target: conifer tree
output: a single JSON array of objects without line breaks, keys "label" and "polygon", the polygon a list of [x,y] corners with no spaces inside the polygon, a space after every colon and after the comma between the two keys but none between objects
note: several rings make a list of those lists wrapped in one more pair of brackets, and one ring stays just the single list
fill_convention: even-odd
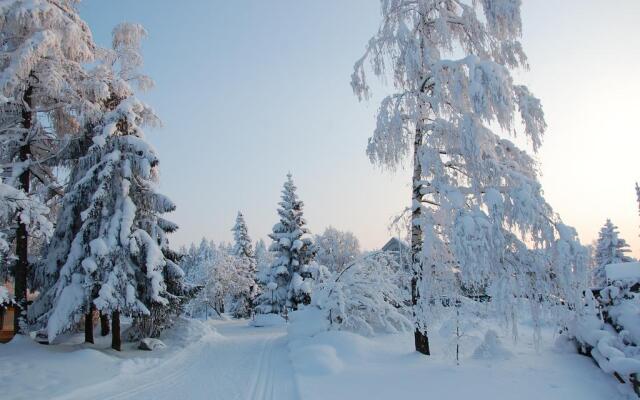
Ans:
[{"label": "conifer tree", "polygon": [[606,286],[606,275],[605,266],[609,264],[633,261],[634,259],[624,254],[630,252],[629,246],[625,240],[619,236],[618,228],[608,218],[605,225],[601,228],[596,245],[595,254],[595,268],[593,271],[593,283],[600,288]]},{"label": "conifer tree", "polygon": [[248,233],[248,229],[242,213],[238,212],[235,224],[232,230],[234,237],[234,243],[232,255],[241,261],[236,263],[236,274],[238,277],[237,281],[245,283],[245,287],[241,287],[233,301],[232,313],[237,318],[245,318],[250,316],[253,311],[255,300],[259,294],[259,288],[256,279],[257,268],[256,260],[251,239]]},{"label": "conifer tree", "polygon": [[261,292],[264,292],[265,286],[268,282],[269,276],[269,268],[273,260],[272,254],[269,252],[263,239],[261,239],[256,242],[255,249],[255,255],[257,267],[257,280],[261,288]]},{"label": "conifer tree", "polygon": [[[0,3],[0,139],[0,155],[8,178],[5,183],[19,189],[32,201],[46,202],[62,192],[51,168],[60,162],[58,152],[68,144],[70,135],[76,135],[86,120],[96,116],[98,110],[89,98],[94,90],[93,81],[87,77],[84,65],[95,60],[96,49],[90,30],[79,16],[76,8],[78,0],[10,0]],[[14,243],[15,264],[13,268],[16,300],[21,312],[16,314],[16,325],[19,333],[24,325],[18,319],[25,320],[27,309],[27,278],[30,273],[30,242],[33,237],[27,222],[17,213],[13,231],[8,238]],[[43,120],[49,121],[48,127],[42,124]]]},{"label": "conifer tree", "polygon": [[43,312],[38,318],[46,321],[47,331],[50,340],[73,327],[83,314],[90,314],[94,307],[103,313],[112,315],[113,348],[120,350],[119,318],[122,314],[136,317],[132,331],[145,336],[156,336],[191,294],[191,289],[182,282],[182,270],[175,264],[176,256],[169,250],[166,234],[178,229],[176,225],[164,219],[162,214],[175,210],[175,205],[157,190],[159,160],[154,150],[145,140],[142,126],[157,124],[158,119],[150,108],[136,98],[129,82],[137,82],[142,86],[148,86],[148,78],[138,74],[135,69],[140,66],[139,42],[147,34],[139,24],[120,24],[113,31],[114,59],[98,67],[95,73],[105,85],[102,116],[91,128],[91,144],[73,169],[61,212],[57,230],[68,230],[68,234],[58,234],[47,250],[48,257],[41,267],[40,274],[44,289],[38,301]]},{"label": "conifer tree", "polygon": [[[433,307],[442,295],[449,296],[459,277],[466,286],[487,287],[496,297],[492,304],[515,324],[509,299],[522,298],[556,290],[565,290],[560,296],[573,299],[576,278],[569,271],[584,271],[584,266],[550,264],[541,248],[560,251],[578,246],[553,246],[557,240],[577,242],[576,232],[564,226],[543,199],[534,160],[511,142],[491,130],[496,127],[507,133],[515,133],[515,116],[519,114],[524,134],[535,152],[539,148],[546,125],[540,103],[525,87],[514,83],[509,69],[528,66],[519,38],[522,30],[519,1],[381,0],[382,24],[367,45],[364,56],[356,62],[351,86],[360,99],[369,98],[368,71],[364,63],[369,61],[375,75],[384,79],[389,72],[396,92],[383,99],[377,117],[377,125],[366,149],[373,163],[394,169],[408,157],[413,164],[411,210],[412,298],[415,326],[415,348],[424,355],[430,353],[427,329],[433,318]],[[579,264],[584,262],[583,250],[553,258]]]},{"label": "conifer tree", "polygon": [[315,249],[303,216],[303,202],[299,200],[291,174],[289,173],[283,187],[278,213],[280,220],[273,228],[272,232],[269,236],[273,241],[269,248],[275,258],[270,268],[267,289],[260,298],[260,311],[264,313],[280,313],[285,307],[296,310],[300,304],[308,304],[310,300],[311,287],[309,281],[311,277],[307,267],[315,255]]}]

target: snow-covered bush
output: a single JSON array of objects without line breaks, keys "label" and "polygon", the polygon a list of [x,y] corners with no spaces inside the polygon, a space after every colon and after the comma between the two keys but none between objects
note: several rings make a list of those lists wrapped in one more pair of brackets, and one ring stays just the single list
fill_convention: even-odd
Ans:
[{"label": "snow-covered bush", "polygon": [[596,301],[590,291],[586,293],[584,306],[578,314],[575,323],[568,332],[578,343],[580,350],[583,354],[589,354],[606,373],[613,374],[620,380],[628,383],[640,397],[640,385],[637,378],[640,373],[640,294],[636,292],[640,281],[634,279],[625,281],[617,281],[600,291]]},{"label": "snow-covered bush", "polygon": [[318,286],[318,290],[313,294],[313,304],[321,309],[328,320],[330,329],[347,330],[366,335],[372,335],[377,332],[393,333],[411,329],[410,310],[408,306],[408,293],[402,290],[397,284],[398,276],[398,268],[396,260],[388,254],[383,252],[375,252],[359,259],[345,268],[341,273],[335,275],[326,282]]}]

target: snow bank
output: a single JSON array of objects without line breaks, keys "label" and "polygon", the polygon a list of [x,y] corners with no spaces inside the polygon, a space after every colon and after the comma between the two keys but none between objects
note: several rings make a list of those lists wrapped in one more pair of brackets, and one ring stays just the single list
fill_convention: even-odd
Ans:
[{"label": "snow bank", "polygon": [[502,343],[495,330],[489,329],[486,333],[483,341],[475,350],[472,356],[474,359],[493,360],[508,359],[512,357],[512,353],[505,348]]},{"label": "snow bank", "polygon": [[280,326],[285,325],[287,321],[285,321],[279,314],[256,314],[254,319],[249,322],[249,325],[255,327],[267,327]]},{"label": "snow bank", "polygon": [[[400,398],[416,398],[493,400],[517,397],[523,400],[552,400],[579,399],[584,400],[621,399],[615,388],[615,381],[594,366],[591,360],[574,353],[558,352],[553,344],[554,332],[550,327],[543,330],[543,343],[538,353],[533,346],[533,327],[520,325],[521,338],[532,338],[527,342],[508,345],[500,342],[496,330],[499,324],[492,321],[484,321],[482,331],[469,333],[481,336],[489,325],[496,329],[488,331],[475,357],[463,358],[460,366],[456,366],[453,357],[445,351],[449,338],[430,335],[433,356],[427,357],[414,353],[412,333],[382,334],[367,337],[346,331],[327,330],[327,322],[322,311],[309,307],[291,314],[291,321],[288,327],[290,356],[301,398],[307,400],[345,399],[354,400],[384,400]],[[435,325],[430,332],[436,332],[439,327]]]},{"label": "snow bank", "polygon": [[609,264],[605,266],[606,277],[609,281],[624,280],[640,280],[640,262],[626,262],[624,263],[619,263]]},{"label": "snow bank", "polygon": [[83,334],[66,337],[67,341],[55,346],[41,345],[24,336],[17,336],[9,343],[0,345],[0,386],[2,399],[48,399],[63,395],[73,398],[91,398],[80,395],[68,395],[72,393],[81,393],[86,388],[96,385],[108,385],[120,378],[134,378],[139,374],[179,356],[186,351],[186,347],[197,344],[202,340],[214,340],[220,336],[210,323],[190,319],[180,318],[173,327],[163,332],[162,339],[168,347],[151,352],[136,349],[137,343],[124,343],[124,352],[116,352],[110,349],[111,336],[102,337],[97,333],[95,346],[81,343]]},{"label": "snow bank", "polygon": [[328,345],[305,345],[297,347],[291,347],[291,359],[297,373],[304,375],[314,375],[335,374],[341,372],[344,367],[343,361],[338,358],[336,349]]}]

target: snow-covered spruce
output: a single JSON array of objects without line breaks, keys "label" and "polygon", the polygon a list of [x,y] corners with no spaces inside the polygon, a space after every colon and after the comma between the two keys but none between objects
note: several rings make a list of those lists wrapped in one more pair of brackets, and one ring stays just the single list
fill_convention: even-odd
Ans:
[{"label": "snow-covered spruce", "polygon": [[245,284],[247,286],[235,291],[236,296],[233,300],[233,305],[230,310],[236,318],[244,318],[248,317],[253,313],[255,300],[259,294],[259,287],[256,281],[257,265],[252,243],[248,233],[248,229],[242,213],[238,212],[235,225],[232,230],[234,237],[233,255],[240,261],[235,264],[236,268],[237,282]]},{"label": "snow-covered spruce", "polygon": [[[128,82],[135,81],[133,70],[142,63],[138,53],[140,40],[146,33],[139,25],[121,24],[114,29],[114,53],[121,56],[98,67],[96,74],[101,77],[106,86],[103,101],[103,116],[88,128],[92,143],[74,166],[61,210],[56,235],[47,250],[47,257],[38,271],[44,287],[35,310],[43,310],[39,318],[46,322],[47,335],[51,341],[60,333],[73,329],[81,316],[96,308],[105,314],[112,314],[114,327],[119,326],[119,314],[136,316],[130,333],[133,338],[158,335],[171,321],[194,290],[182,282],[183,271],[175,264],[175,255],[169,250],[166,234],[178,229],[176,225],[162,218],[162,214],[175,210],[175,205],[157,190],[159,158],[144,137],[143,126],[158,123],[157,118],[151,109],[136,98]],[[114,347],[120,348],[116,338],[119,333],[114,330]],[[119,70],[113,68],[117,62]]]},{"label": "snow-covered spruce", "polygon": [[410,330],[412,326],[409,297],[409,293],[403,290],[400,283],[402,271],[394,256],[386,252],[374,252],[358,259],[317,287],[313,294],[313,304],[321,309],[328,320],[330,329],[347,330],[369,336],[379,332],[392,333]]},{"label": "snow-covered spruce", "polygon": [[273,254],[269,252],[263,239],[259,239],[256,243],[255,248],[255,255],[257,267],[257,280],[260,286],[262,292],[264,291],[269,278],[269,273],[270,267],[273,262]]},{"label": "snow-covered spruce", "polygon": [[311,276],[306,267],[314,257],[315,249],[303,216],[303,202],[299,200],[291,174],[289,173],[283,187],[278,214],[281,220],[273,226],[273,231],[269,236],[273,241],[269,249],[274,257],[274,261],[269,270],[267,288],[260,297],[258,311],[262,313],[278,313],[283,311],[285,307],[296,310],[299,304],[309,304],[312,286],[310,280]]},{"label": "snow-covered spruce", "polygon": [[357,237],[351,232],[343,232],[333,227],[329,226],[322,234],[315,236],[315,244],[317,249],[316,260],[319,263],[326,266],[332,273],[340,272],[348,265],[360,256],[360,246]]},{"label": "snow-covered spruce", "polygon": [[[364,56],[356,62],[352,80],[353,91],[362,99],[369,97],[370,90],[365,62],[369,60],[374,74],[383,79],[389,75],[397,92],[383,99],[377,117],[377,125],[367,149],[372,162],[394,169],[408,157],[413,161],[412,230],[413,293],[417,350],[429,354],[427,331],[440,296],[449,296],[459,280],[465,287],[490,294],[493,305],[515,326],[514,298],[522,298],[536,302],[558,297],[575,306],[580,292],[577,288],[584,278],[586,257],[574,231],[564,226],[543,198],[536,163],[527,153],[493,131],[494,126],[512,134],[519,126],[515,121],[516,114],[521,118],[523,133],[535,152],[540,147],[546,126],[540,102],[526,87],[514,83],[509,69],[527,66],[525,54],[518,39],[521,34],[520,2],[488,1],[483,2],[382,0],[382,25],[368,43]],[[568,246],[554,246],[558,238]],[[462,50],[462,55],[456,59],[454,50]]]},{"label": "snow-covered spruce", "polygon": [[[78,14],[76,0],[7,0],[0,3],[0,156],[6,178],[5,183],[23,192],[33,202],[50,203],[55,204],[55,198],[62,193],[52,168],[61,162],[61,154],[72,138],[78,134],[86,119],[96,116],[98,108],[92,100],[93,82],[83,66],[93,61],[97,51],[90,30]],[[14,279],[16,298],[22,312],[16,315],[25,316],[26,309],[27,277],[30,267],[29,258],[38,255],[34,252],[46,242],[46,238],[33,231],[21,214],[17,213],[12,225],[3,225],[3,230],[12,230],[7,237],[15,243],[10,249],[15,258]],[[19,323],[18,330],[22,329],[23,323]]]},{"label": "snow-covered spruce", "polygon": [[202,286],[204,288],[191,301],[186,308],[186,312],[193,317],[199,317],[203,316],[208,317],[211,311],[219,315],[225,311],[224,306],[224,297],[227,291],[222,288],[222,279],[216,275],[222,271],[215,270],[224,253],[223,249],[219,247],[214,243],[203,238],[197,247],[192,243],[188,250],[183,248],[181,251],[181,261],[180,266],[185,272],[185,280],[192,285]]},{"label": "snow-covered spruce", "polygon": [[630,252],[629,246],[625,240],[619,236],[618,228],[612,223],[610,219],[607,219],[606,223],[600,230],[596,244],[594,259],[595,265],[593,272],[593,284],[597,287],[602,287],[606,285],[606,274],[605,269],[606,265],[611,264],[633,261],[634,259],[624,254]]}]

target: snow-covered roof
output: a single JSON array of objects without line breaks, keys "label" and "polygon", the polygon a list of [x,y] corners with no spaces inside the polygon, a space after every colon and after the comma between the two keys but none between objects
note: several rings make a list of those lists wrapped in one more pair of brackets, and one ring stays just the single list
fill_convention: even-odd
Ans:
[{"label": "snow-covered roof", "polygon": [[402,251],[403,252],[408,250],[409,246],[405,243],[394,237],[395,238],[392,238],[383,246],[381,250],[383,251],[398,252]]},{"label": "snow-covered roof", "polygon": [[632,279],[640,278],[640,262],[627,262],[623,263],[618,263],[610,264],[605,266],[606,276],[609,281],[621,280]]}]

